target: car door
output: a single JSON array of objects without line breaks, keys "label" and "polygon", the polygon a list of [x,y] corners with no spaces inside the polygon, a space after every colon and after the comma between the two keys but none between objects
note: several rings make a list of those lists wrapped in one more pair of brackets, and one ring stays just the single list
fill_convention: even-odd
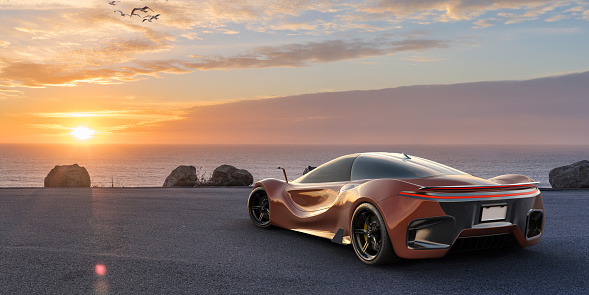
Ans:
[{"label": "car door", "polygon": [[324,164],[320,166],[298,179],[290,183],[291,187],[287,191],[290,198],[298,209],[304,211],[316,211],[331,207],[336,200],[342,187],[350,180],[352,164],[358,155],[351,155],[338,158]]},{"label": "car door", "polygon": [[341,189],[348,181],[343,181],[341,182],[311,183],[299,184],[291,184],[291,188],[286,190],[292,201],[297,207],[297,209],[305,211],[318,211],[332,206],[338,196]]}]

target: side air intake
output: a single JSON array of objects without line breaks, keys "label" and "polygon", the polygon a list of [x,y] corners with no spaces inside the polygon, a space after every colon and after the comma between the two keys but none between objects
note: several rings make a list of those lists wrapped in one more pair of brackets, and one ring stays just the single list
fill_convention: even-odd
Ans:
[{"label": "side air intake", "polygon": [[539,210],[531,210],[528,214],[527,221],[526,238],[532,238],[537,236],[541,234],[542,232],[543,220],[544,216],[543,211]]}]

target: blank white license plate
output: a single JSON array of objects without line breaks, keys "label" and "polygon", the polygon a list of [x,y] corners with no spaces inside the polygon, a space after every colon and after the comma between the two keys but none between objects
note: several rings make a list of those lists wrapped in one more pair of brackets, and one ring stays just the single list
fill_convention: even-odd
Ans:
[{"label": "blank white license plate", "polygon": [[499,206],[483,207],[482,209],[481,220],[482,222],[486,221],[505,220],[506,218],[507,209],[507,205],[503,205],[505,206]]}]

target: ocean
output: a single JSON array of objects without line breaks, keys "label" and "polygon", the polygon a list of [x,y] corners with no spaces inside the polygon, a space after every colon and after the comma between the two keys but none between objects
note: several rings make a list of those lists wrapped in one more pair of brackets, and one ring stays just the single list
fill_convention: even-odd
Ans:
[{"label": "ocean", "polygon": [[304,168],[310,165],[316,166],[341,155],[359,152],[381,151],[390,152],[402,152],[442,163],[479,177],[488,178],[504,174],[524,174],[540,182],[540,187],[550,187],[548,180],[549,171],[553,168],[589,159],[589,146],[497,146],[377,145],[356,145],[352,146],[338,145],[120,145],[78,144],[74,145],[56,144],[0,144],[0,187],[43,187],[45,178],[54,165],[67,165],[76,163],[86,168],[90,175],[93,187],[161,187],[165,179],[178,165],[191,165],[196,167],[199,174],[210,175],[215,168],[223,164],[229,164],[252,173],[255,181],[267,178],[283,179],[283,174],[277,167],[285,167],[290,180],[302,175]]}]

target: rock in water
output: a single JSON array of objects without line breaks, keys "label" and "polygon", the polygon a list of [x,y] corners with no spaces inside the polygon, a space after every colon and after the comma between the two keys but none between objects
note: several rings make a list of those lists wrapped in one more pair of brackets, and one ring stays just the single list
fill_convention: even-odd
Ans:
[{"label": "rock in water", "polygon": [[558,167],[553,169],[549,172],[549,182],[553,188],[589,188],[589,161],[584,160],[567,166]]},{"label": "rock in water", "polygon": [[217,186],[250,186],[253,182],[253,177],[251,173],[246,170],[242,169],[238,169],[233,166],[224,164],[218,167],[214,170],[210,180],[210,184]]},{"label": "rock in water", "polygon": [[165,180],[163,187],[187,186],[193,187],[196,185],[197,181],[196,168],[193,166],[187,166],[181,165],[174,169],[171,173]]},{"label": "rock in water", "polygon": [[44,187],[90,187],[91,183],[89,174],[85,168],[81,167],[77,164],[71,165],[57,165],[52,169],[44,180]]}]

